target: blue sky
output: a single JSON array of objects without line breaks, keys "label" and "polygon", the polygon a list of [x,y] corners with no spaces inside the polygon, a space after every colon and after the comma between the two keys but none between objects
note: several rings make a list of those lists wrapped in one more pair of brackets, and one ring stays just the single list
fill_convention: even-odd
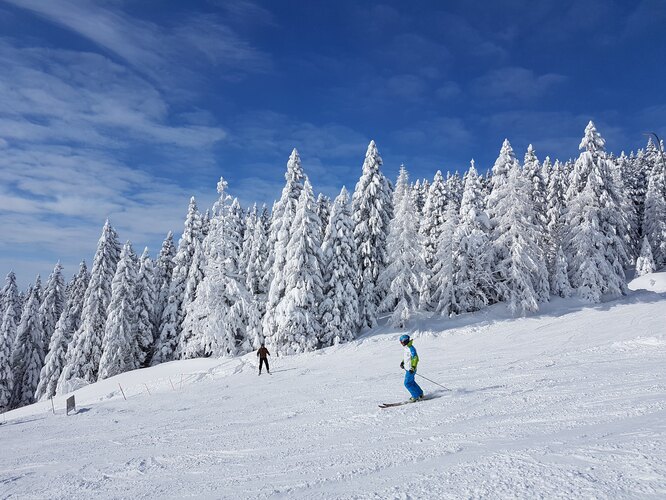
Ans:
[{"label": "blue sky", "polygon": [[353,190],[369,139],[376,139],[387,173],[393,179],[404,162],[412,178],[431,177],[436,170],[465,170],[473,157],[481,170],[491,166],[506,136],[521,157],[530,142],[540,157],[573,158],[587,121],[593,118],[611,151],[634,150],[645,144],[644,131],[654,130],[666,136],[666,65],[666,4],[660,0],[626,1],[589,0],[473,2],[244,1],[68,0],[0,0],[0,272],[16,271],[22,288],[39,272],[46,276],[60,258],[69,277],[82,257],[91,260],[104,218],[109,217],[123,240],[131,239],[139,253],[145,244],[155,253],[169,228],[179,235],[189,196],[195,195],[204,209],[214,200],[216,181],[222,174],[245,205],[254,201],[270,203],[279,195],[290,150],[296,146],[316,190],[333,196],[344,184]]}]

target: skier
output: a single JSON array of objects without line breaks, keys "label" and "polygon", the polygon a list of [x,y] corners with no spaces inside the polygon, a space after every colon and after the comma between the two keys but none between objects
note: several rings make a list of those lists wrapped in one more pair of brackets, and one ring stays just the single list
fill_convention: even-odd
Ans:
[{"label": "skier", "polygon": [[410,401],[413,402],[423,398],[424,393],[420,386],[415,381],[415,375],[419,359],[416,350],[413,346],[413,342],[407,334],[400,336],[400,342],[404,347],[404,358],[400,365],[401,368],[405,370],[405,374],[404,385],[411,394]]},{"label": "skier", "polygon": [[264,343],[262,343],[260,348],[257,353],[257,355],[260,359],[259,371],[259,375],[261,375],[261,371],[264,364],[266,365],[266,369],[268,374],[270,374],[269,364],[268,361],[267,356],[270,356],[270,353],[267,348],[266,348]]}]

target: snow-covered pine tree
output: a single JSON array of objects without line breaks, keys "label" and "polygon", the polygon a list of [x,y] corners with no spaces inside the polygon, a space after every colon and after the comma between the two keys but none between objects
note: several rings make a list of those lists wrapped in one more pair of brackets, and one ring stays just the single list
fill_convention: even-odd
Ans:
[{"label": "snow-covered pine tree", "polygon": [[[185,318],[184,318],[177,349],[176,358],[183,358],[183,353],[192,351],[188,346],[199,333],[194,329],[197,322],[192,322],[192,314],[198,314],[195,308],[190,307],[192,303],[196,300],[199,284],[203,281],[205,273],[206,258],[204,254],[203,244],[195,239],[194,253],[187,278],[182,306],[185,311]],[[209,226],[209,235],[211,228]]]},{"label": "snow-covered pine tree", "polygon": [[392,190],[390,183],[380,171],[382,161],[374,141],[370,141],[366,154],[361,176],[356,186],[352,199],[352,214],[354,225],[354,235],[359,261],[359,277],[357,282],[358,290],[360,327],[375,327],[377,308],[388,291],[378,288],[377,280],[387,265],[387,256],[386,241],[388,237],[389,223],[393,217]]},{"label": "snow-covered pine tree", "polygon": [[[263,273],[268,257],[268,235],[265,228],[265,224],[264,220],[267,216],[267,208],[264,206],[261,213],[256,222],[251,240],[251,246],[245,270],[246,287],[251,294],[262,303],[265,301],[265,296],[266,290],[264,286],[265,281],[263,277]],[[264,308],[262,305],[261,310],[263,315]]]},{"label": "snow-covered pine tree", "polygon": [[331,199],[327,196],[320,193],[317,198],[316,205],[317,203],[317,214],[322,224],[320,241],[323,241],[328,224],[331,212]]},{"label": "snow-covered pine tree", "polygon": [[553,165],[551,160],[549,156],[547,156],[541,166],[541,177],[544,184],[545,194],[547,198],[547,187],[549,183],[550,179],[550,175],[552,171]]},{"label": "snow-covered pine tree", "polygon": [[651,248],[656,268],[660,268],[666,264],[666,166],[664,161],[666,158],[666,153],[658,152],[654,158],[654,165],[649,175],[647,192],[645,198],[642,229],[642,233],[647,239]]},{"label": "snow-covered pine tree", "polygon": [[138,364],[135,358],[136,354],[137,315],[136,300],[136,294],[137,276],[131,243],[127,241],[123,247],[112,284],[112,294],[107,317],[102,345],[102,354],[99,365],[99,380],[105,379],[135,368]]},{"label": "snow-covered pine tree", "polygon": [[232,201],[227,192],[227,182],[222,178],[218,184],[219,198],[214,207],[209,233],[204,242],[204,278],[197,288],[195,300],[188,305],[183,331],[192,333],[182,347],[182,357],[187,358],[206,356],[232,356],[249,352],[258,333],[259,319],[253,298],[245,288],[243,278],[239,273],[241,246],[241,212],[236,209],[239,205],[237,200]]},{"label": "snow-covered pine tree", "polygon": [[267,342],[280,354],[292,354],[314,350],[319,347],[321,339],[321,328],[319,307],[322,301],[322,288],[320,223],[316,210],[316,205],[311,185],[306,177],[296,210],[286,256],[286,263],[284,271],[285,292],[276,309],[277,331]]},{"label": "snow-covered pine tree", "polygon": [[36,400],[46,399],[55,396],[59,379],[66,361],[66,353],[74,333],[80,326],[81,314],[83,307],[85,294],[90,277],[84,260],[80,265],[79,271],[70,282],[68,298],[56,325],[40,375],[39,383],[35,396]]},{"label": "snow-covered pine tree", "polygon": [[182,329],[182,325],[185,315],[183,304],[187,280],[196,245],[195,241],[201,242],[202,236],[202,228],[201,217],[197,209],[195,198],[193,196],[190,200],[183,233],[179,241],[178,250],[174,259],[174,266],[167,301],[162,314],[160,330],[160,335],[155,344],[155,348],[150,364],[154,365],[173,360],[178,350],[178,343]]},{"label": "snow-covered pine tree", "polygon": [[625,162],[621,164],[623,181],[625,184],[628,196],[633,206],[633,228],[638,243],[642,240],[642,226],[645,200],[648,183],[648,175],[650,171],[645,160],[645,155],[643,150],[639,150],[637,156],[632,152]]},{"label": "snow-covered pine tree", "polygon": [[18,327],[16,339],[12,350],[11,361],[11,367],[13,379],[12,397],[10,403],[10,407],[15,408],[33,403],[35,391],[38,384],[43,361],[43,335],[39,315],[39,287],[35,285],[24,307]]},{"label": "snow-covered pine tree", "polygon": [[464,182],[460,175],[457,169],[453,175],[447,174],[446,186],[449,198],[449,201],[455,203],[457,209],[459,210],[461,205],[464,189]]},{"label": "snow-covered pine tree", "polygon": [[627,246],[630,251],[630,256],[634,261],[640,250],[639,246],[641,239],[639,235],[641,231],[641,221],[638,220],[637,211],[637,207],[633,198],[632,167],[629,159],[623,150],[620,155],[616,160],[616,172],[623,187],[624,194],[623,201],[623,209],[626,215],[629,226],[627,234],[628,242]]},{"label": "snow-covered pine tree", "polygon": [[455,265],[454,256],[458,250],[454,247],[454,237],[458,222],[458,212],[455,203],[449,203],[447,207],[437,244],[436,253],[433,260],[433,271],[430,280],[430,296],[431,308],[438,313],[448,317],[454,315],[459,309],[456,301],[455,288]]},{"label": "snow-covered pine tree", "polygon": [[507,184],[509,171],[516,165],[520,166],[509,141],[505,138],[498,157],[492,169],[492,176],[490,180],[490,193],[486,196],[485,205],[490,225],[490,237],[492,248],[490,265],[494,284],[488,298],[491,303],[504,300],[506,290],[503,284],[506,278],[499,267],[500,263],[508,257],[508,248],[497,242],[501,232],[498,230],[499,220],[502,215],[500,207],[503,203],[503,198],[507,196],[508,191],[501,188]]},{"label": "snow-covered pine tree", "polygon": [[501,287],[501,295],[507,303],[509,310],[514,314],[518,311],[523,314],[538,311],[538,303],[547,301],[549,296],[548,274],[541,245],[541,230],[538,225],[533,203],[533,186],[522,173],[518,164],[514,162],[507,175],[506,182],[500,184],[492,191],[496,201],[496,214],[493,242],[495,248],[502,248],[501,252],[494,253],[502,256],[495,269],[497,286]]},{"label": "snow-covered pine tree", "polygon": [[205,213],[202,215],[201,220],[201,239],[205,238],[207,235],[209,231],[211,215],[210,217],[210,211],[208,208]]},{"label": "snow-covered pine tree", "polygon": [[546,259],[550,275],[553,276],[555,272],[557,249],[562,247],[563,241],[563,234],[565,194],[563,165],[557,159],[550,172],[546,198],[546,232],[547,236]]},{"label": "snow-covered pine tree", "polygon": [[[412,198],[412,202],[416,213],[419,217],[422,215],[426,199],[423,192],[421,180],[417,179],[413,185],[411,185],[409,191]],[[402,164],[401,168],[405,166]]]},{"label": "snow-covered pine tree", "polygon": [[6,283],[2,290],[2,302],[0,308],[0,313],[2,317],[0,325],[0,339],[6,337],[10,354],[13,347],[16,336],[16,329],[20,320],[23,306],[17,286],[16,277],[14,272],[10,271],[6,278]]},{"label": "snow-covered pine tree", "polygon": [[358,328],[358,298],[356,290],[356,281],[358,277],[358,264],[353,232],[353,224],[348,190],[344,187],[334,201],[322,246],[323,278],[323,301],[321,307],[321,323],[323,331],[321,345],[328,346],[352,340],[356,335]]},{"label": "snow-covered pine tree", "polygon": [[636,276],[642,276],[646,274],[654,272],[656,268],[649,242],[647,236],[644,236],[639,257],[638,258],[636,264]]},{"label": "snow-covered pine tree", "polygon": [[39,378],[39,384],[35,393],[35,400],[47,399],[55,395],[62,370],[65,365],[65,354],[75,332],[81,325],[81,312],[83,308],[83,302],[90,277],[85,261],[79,265],[79,271],[71,280],[68,287],[69,293],[62,312],[59,317],[54,330]]},{"label": "snow-covered pine tree", "polygon": [[547,245],[545,228],[547,224],[546,219],[546,186],[542,174],[542,167],[531,144],[530,144],[524,157],[523,174],[530,187],[530,195],[529,197],[532,201],[534,217],[533,222],[538,233],[538,244],[543,248]]},{"label": "snow-covered pine tree", "polygon": [[244,225],[245,229],[243,235],[242,248],[240,258],[240,268],[243,275],[249,266],[256,227],[258,223],[258,218],[259,216],[256,203],[255,203],[245,216],[245,221]]},{"label": "snow-covered pine tree", "polygon": [[296,207],[303,188],[304,174],[298,152],[294,148],[287,163],[287,169],[285,176],[286,183],[282,191],[280,200],[274,204],[268,243],[268,258],[266,262],[265,279],[267,294],[265,306],[266,310],[263,320],[263,332],[266,337],[274,337],[277,333],[277,327],[276,308],[284,296],[286,286],[284,271],[286,263],[286,251],[291,235],[291,227],[296,211]]},{"label": "snow-covered pine tree", "polygon": [[67,350],[66,361],[58,385],[58,392],[68,392],[67,387],[70,381],[78,383],[82,382],[91,383],[97,381],[100,360],[102,353],[102,342],[111,295],[112,284],[120,254],[120,247],[117,235],[107,219],[103,229],[94,258],[88,286],[86,290],[80,325],[76,331]]},{"label": "snow-covered pine tree", "polygon": [[484,198],[480,181],[472,160],[471,166],[466,175],[463,195],[460,210],[460,218],[453,237],[455,300],[453,313],[457,314],[463,312],[476,311],[488,305],[493,284],[489,269],[491,247],[487,234],[489,223],[487,215],[483,210]]},{"label": "snow-covered pine tree", "polygon": [[424,261],[428,269],[433,269],[438,244],[445,220],[447,209],[449,202],[447,189],[441,172],[438,170],[435,175],[427,195],[423,209],[422,221],[420,225],[420,232],[423,238],[424,246]]},{"label": "snow-covered pine tree", "polygon": [[394,193],[394,204],[395,216],[390,222],[387,243],[388,265],[381,273],[378,282],[379,286],[388,291],[379,307],[380,311],[391,313],[390,321],[393,326],[404,327],[407,322],[418,308],[420,291],[425,287],[423,281],[428,279],[428,274],[422,252],[422,238],[415,220],[418,220],[412,197],[409,188],[407,170],[402,165]]},{"label": "snow-covered pine tree", "polygon": [[568,265],[565,254],[560,243],[558,243],[553,257],[552,270],[550,274],[550,294],[562,297],[568,297],[572,295],[572,290],[568,275]]},{"label": "snow-covered pine tree", "polygon": [[61,314],[65,304],[65,285],[62,273],[63,269],[59,261],[55,267],[48,280],[44,291],[42,300],[39,311],[40,319],[43,335],[43,345],[46,350],[50,344],[51,337],[55,329],[56,324]]},{"label": "snow-covered pine tree", "polygon": [[572,285],[583,299],[593,302],[599,302],[603,294],[615,296],[626,293],[624,266],[629,262],[625,238],[628,225],[621,207],[621,195],[616,185],[604,150],[605,142],[590,120],[580,145],[581,153],[575,164],[571,177],[572,182],[567,193],[568,203],[568,211],[566,215],[567,233],[565,253],[569,264],[569,277]]},{"label": "snow-covered pine tree", "polygon": [[[176,249],[173,240],[173,236],[171,231],[169,231],[163,243],[154,267],[154,283],[153,288],[156,296],[153,311],[152,324],[153,322],[153,343],[159,339],[161,322],[162,315],[168,301],[169,291],[174,265],[174,260],[176,253]],[[152,357],[152,352],[148,357]],[[149,358],[146,362],[150,362]]]},{"label": "snow-covered pine tree", "polygon": [[136,351],[132,358],[135,362],[134,368],[139,368],[145,366],[147,361],[153,350],[154,344],[152,319],[154,315],[155,294],[154,285],[155,280],[153,263],[146,246],[140,258],[138,272],[136,282],[136,306],[137,324],[135,340],[136,344]]},{"label": "snow-covered pine tree", "polygon": [[13,385],[13,379],[11,365],[11,355],[16,336],[17,328],[20,318],[18,291],[15,274],[12,270],[7,276],[5,285],[2,290],[2,301],[0,304],[0,340],[0,413],[9,409]]}]

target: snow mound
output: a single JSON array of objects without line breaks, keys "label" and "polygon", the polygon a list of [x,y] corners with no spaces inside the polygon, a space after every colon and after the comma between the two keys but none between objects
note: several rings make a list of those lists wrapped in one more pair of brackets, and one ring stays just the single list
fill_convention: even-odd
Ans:
[{"label": "snow mound", "polygon": [[666,293],[666,269],[659,272],[650,273],[634,279],[627,285],[632,290],[646,290],[661,293]]}]

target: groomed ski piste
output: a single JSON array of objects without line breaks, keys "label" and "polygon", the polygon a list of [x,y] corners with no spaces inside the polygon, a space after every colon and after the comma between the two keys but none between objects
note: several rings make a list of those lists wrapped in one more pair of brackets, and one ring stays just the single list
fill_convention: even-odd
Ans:
[{"label": "groomed ski piste", "polygon": [[[452,389],[430,400],[387,409],[378,408],[379,403],[405,400],[408,395],[402,385],[400,334],[405,332],[381,325],[354,342],[306,354],[272,360],[272,375],[257,376],[257,357],[178,361],[120,375],[75,391],[78,413],[65,417],[65,397],[55,397],[55,416],[48,401],[6,413],[0,420],[0,498],[582,498],[664,498],[666,494],[666,273],[635,279],[628,297],[592,306],[573,299],[554,299],[535,316],[513,319],[502,305],[453,319],[415,319],[409,329],[420,357],[419,372]],[[440,389],[420,378],[426,393]]]}]

